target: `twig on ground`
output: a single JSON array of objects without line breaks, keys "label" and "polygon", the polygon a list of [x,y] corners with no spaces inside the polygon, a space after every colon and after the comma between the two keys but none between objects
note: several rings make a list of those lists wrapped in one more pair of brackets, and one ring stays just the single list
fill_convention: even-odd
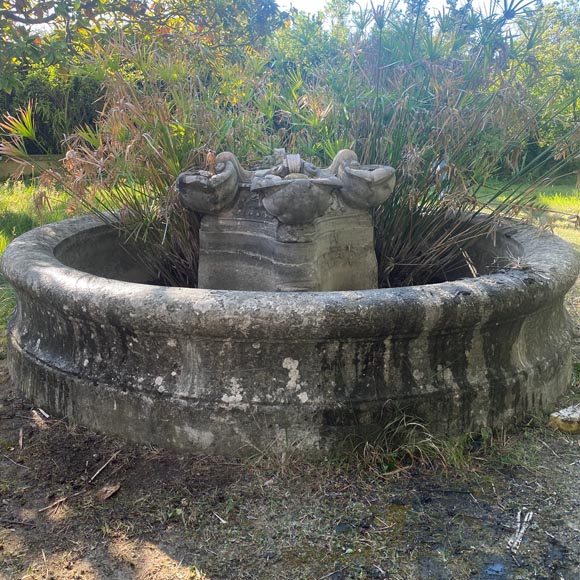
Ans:
[{"label": "twig on ground", "polygon": [[555,457],[560,458],[560,455],[553,450],[548,444],[541,440],[540,439],[540,443],[544,445]]},{"label": "twig on ground", "polygon": [[514,534],[510,538],[508,541],[508,547],[513,554],[517,553],[517,551],[523,539],[524,535],[531,523],[533,516],[533,512],[527,512],[524,517],[522,522],[522,512],[518,511],[517,517],[516,530]]},{"label": "twig on ground", "polygon": [[376,520],[381,524],[381,528],[374,528],[375,533],[376,532],[384,532],[390,530],[394,527],[395,527],[395,523],[387,524],[384,520],[377,516],[375,516]]},{"label": "twig on ground", "polygon": [[0,523],[3,524],[12,525],[16,525],[28,527],[36,527],[36,524],[22,521],[18,520],[14,520],[4,519],[0,518]]},{"label": "twig on ground", "polygon": [[338,570],[334,570],[334,571],[323,576],[318,579],[320,580],[324,580],[330,578],[336,574],[342,575],[343,568]]},{"label": "twig on ground", "polygon": [[54,508],[57,508],[69,499],[73,497],[75,497],[85,493],[85,491],[84,490],[75,493],[69,496],[64,497],[59,499],[47,506],[43,508],[38,510],[38,513],[43,513],[41,512],[47,511]]},{"label": "twig on ground", "polygon": [[121,451],[119,448],[102,466],[101,466],[89,480],[89,483],[93,481],[117,456]]},{"label": "twig on ground", "polygon": [[30,469],[29,467],[22,464],[18,463],[12,459],[8,456],[4,454],[2,454],[2,458],[3,457],[15,465],[22,468],[26,469]]},{"label": "twig on ground", "polygon": [[384,479],[387,479],[395,475],[397,475],[405,472],[410,470],[413,466],[405,466],[394,469],[394,470],[383,473],[379,472],[379,470],[373,468],[373,472],[378,476]]}]

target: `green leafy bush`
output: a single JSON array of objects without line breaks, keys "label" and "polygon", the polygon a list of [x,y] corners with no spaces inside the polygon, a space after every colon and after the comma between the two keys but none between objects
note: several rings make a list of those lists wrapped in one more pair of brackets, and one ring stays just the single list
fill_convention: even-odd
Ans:
[{"label": "green leafy bush", "polygon": [[27,149],[30,154],[47,153],[62,153],[65,137],[71,134],[78,125],[93,125],[97,117],[101,92],[100,81],[79,71],[63,72],[56,66],[47,67],[41,66],[34,66],[20,74],[20,81],[11,93],[2,93],[4,111],[14,115],[29,102],[34,102],[36,140],[26,140]]}]

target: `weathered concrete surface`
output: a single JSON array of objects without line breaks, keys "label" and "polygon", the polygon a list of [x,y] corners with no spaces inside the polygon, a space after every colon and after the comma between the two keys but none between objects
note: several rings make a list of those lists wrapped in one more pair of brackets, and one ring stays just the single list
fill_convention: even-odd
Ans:
[{"label": "weathered concrete surface", "polygon": [[[17,238],[4,253],[2,269],[17,292],[18,306],[9,326],[8,356],[11,375],[24,393],[48,411],[101,430],[158,445],[182,447],[197,452],[235,455],[269,449],[295,445],[306,452],[324,453],[361,438],[373,437],[385,422],[402,409],[424,419],[435,432],[457,433],[485,427],[510,426],[536,411],[549,408],[571,383],[570,324],[562,300],[578,274],[578,257],[563,240],[521,224],[498,231],[496,250],[481,248],[479,254],[520,257],[526,268],[501,271],[487,276],[434,285],[396,289],[322,293],[284,293],[199,290],[144,285],[141,270],[115,242],[113,232],[87,217],[43,227]],[[112,279],[125,270],[124,281]]]},{"label": "weathered concrete surface", "polygon": [[370,289],[378,287],[378,271],[374,240],[374,228],[370,210],[384,202],[392,194],[396,180],[394,168],[380,165],[360,165],[355,151],[341,150],[335,157],[329,169],[321,169],[301,159],[299,154],[287,155],[283,149],[278,149],[279,163],[268,169],[245,171],[232,153],[223,151],[215,157],[213,170],[191,170],[179,175],[176,183],[182,205],[202,216],[200,226],[198,288],[249,291],[282,291],[315,292]]}]

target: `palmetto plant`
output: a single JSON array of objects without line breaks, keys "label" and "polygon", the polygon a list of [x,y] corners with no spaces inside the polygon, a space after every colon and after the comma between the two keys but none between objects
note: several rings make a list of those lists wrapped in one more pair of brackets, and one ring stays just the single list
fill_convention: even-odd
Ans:
[{"label": "palmetto plant", "polygon": [[[207,68],[196,75],[188,58],[168,54],[151,46],[134,46],[127,42],[119,42],[104,51],[94,53],[92,66],[104,69],[104,104],[96,127],[80,127],[67,140],[67,150],[61,172],[52,171],[48,176],[71,195],[75,207],[84,208],[120,230],[125,239],[137,242],[127,247],[138,248],[139,257],[150,270],[152,279],[165,284],[177,286],[195,286],[197,282],[198,219],[178,203],[174,184],[179,173],[194,166],[204,166],[208,150],[232,150],[243,160],[278,145],[264,139],[265,132],[254,106],[229,98],[223,92],[235,88],[240,96],[244,90],[237,83],[232,87],[231,76],[211,82],[206,79],[213,72]],[[5,123],[10,139],[2,144],[4,154],[25,158],[20,124],[28,119],[28,115],[21,119],[8,118]],[[256,70],[245,74],[244,80],[256,84]],[[256,60],[246,59],[246,67],[257,66]]]},{"label": "palmetto plant", "polygon": [[[530,64],[538,35],[526,26],[528,33],[520,38],[517,22],[528,24],[527,3],[515,1],[484,14],[470,7],[440,14],[437,23],[429,22],[422,12],[400,15],[391,5],[379,10],[375,2],[365,22],[374,21],[373,34],[357,34],[361,45],[349,51],[351,58],[336,75],[318,75],[329,80],[316,86],[317,97],[329,107],[323,122],[310,122],[309,100],[294,100],[295,105],[285,107],[296,130],[293,145],[310,151],[312,145],[327,142],[329,135],[354,147],[363,163],[389,163],[397,168],[398,184],[394,194],[375,214],[376,240],[381,286],[398,286],[441,281],[460,272],[475,272],[468,252],[472,242],[493,232],[502,218],[516,215],[519,206],[532,204],[531,174],[547,178],[559,170],[553,162],[554,147],[544,149],[540,156],[520,165],[510,181],[483,198],[479,190],[513,152],[521,152],[537,138],[536,129],[543,108],[531,106],[530,89],[536,79]],[[309,87],[302,87],[302,92],[308,95]]]}]

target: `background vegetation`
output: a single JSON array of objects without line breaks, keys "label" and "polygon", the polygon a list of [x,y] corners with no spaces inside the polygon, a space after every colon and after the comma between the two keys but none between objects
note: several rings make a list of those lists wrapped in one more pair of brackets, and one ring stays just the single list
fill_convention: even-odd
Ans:
[{"label": "background vegetation", "polygon": [[[431,16],[422,0],[399,6],[395,0],[362,7],[348,0],[332,0],[318,16],[280,12],[274,1],[179,0],[169,3],[70,3],[58,0],[36,4],[31,0],[7,1],[0,13],[4,98],[10,110],[0,128],[6,134],[0,152],[17,157],[40,150],[63,152],[64,168],[47,176],[73,198],[72,209],[89,208],[107,220],[111,209],[120,209],[120,228],[143,243],[143,257],[155,278],[170,284],[196,286],[197,220],[177,207],[173,184],[178,173],[194,165],[203,167],[208,151],[231,150],[250,167],[278,146],[299,153],[320,165],[326,165],[341,148],[354,148],[363,163],[389,163],[397,168],[398,186],[391,199],[375,213],[381,286],[393,286],[439,281],[457,271],[473,270],[468,248],[476,237],[491,233],[503,217],[514,215],[535,202],[531,181],[578,173],[580,52],[575,34],[580,17],[578,5],[573,1],[542,7],[528,0],[504,0],[483,10],[450,1],[442,11]],[[40,29],[30,25],[51,22],[50,28]]]}]

